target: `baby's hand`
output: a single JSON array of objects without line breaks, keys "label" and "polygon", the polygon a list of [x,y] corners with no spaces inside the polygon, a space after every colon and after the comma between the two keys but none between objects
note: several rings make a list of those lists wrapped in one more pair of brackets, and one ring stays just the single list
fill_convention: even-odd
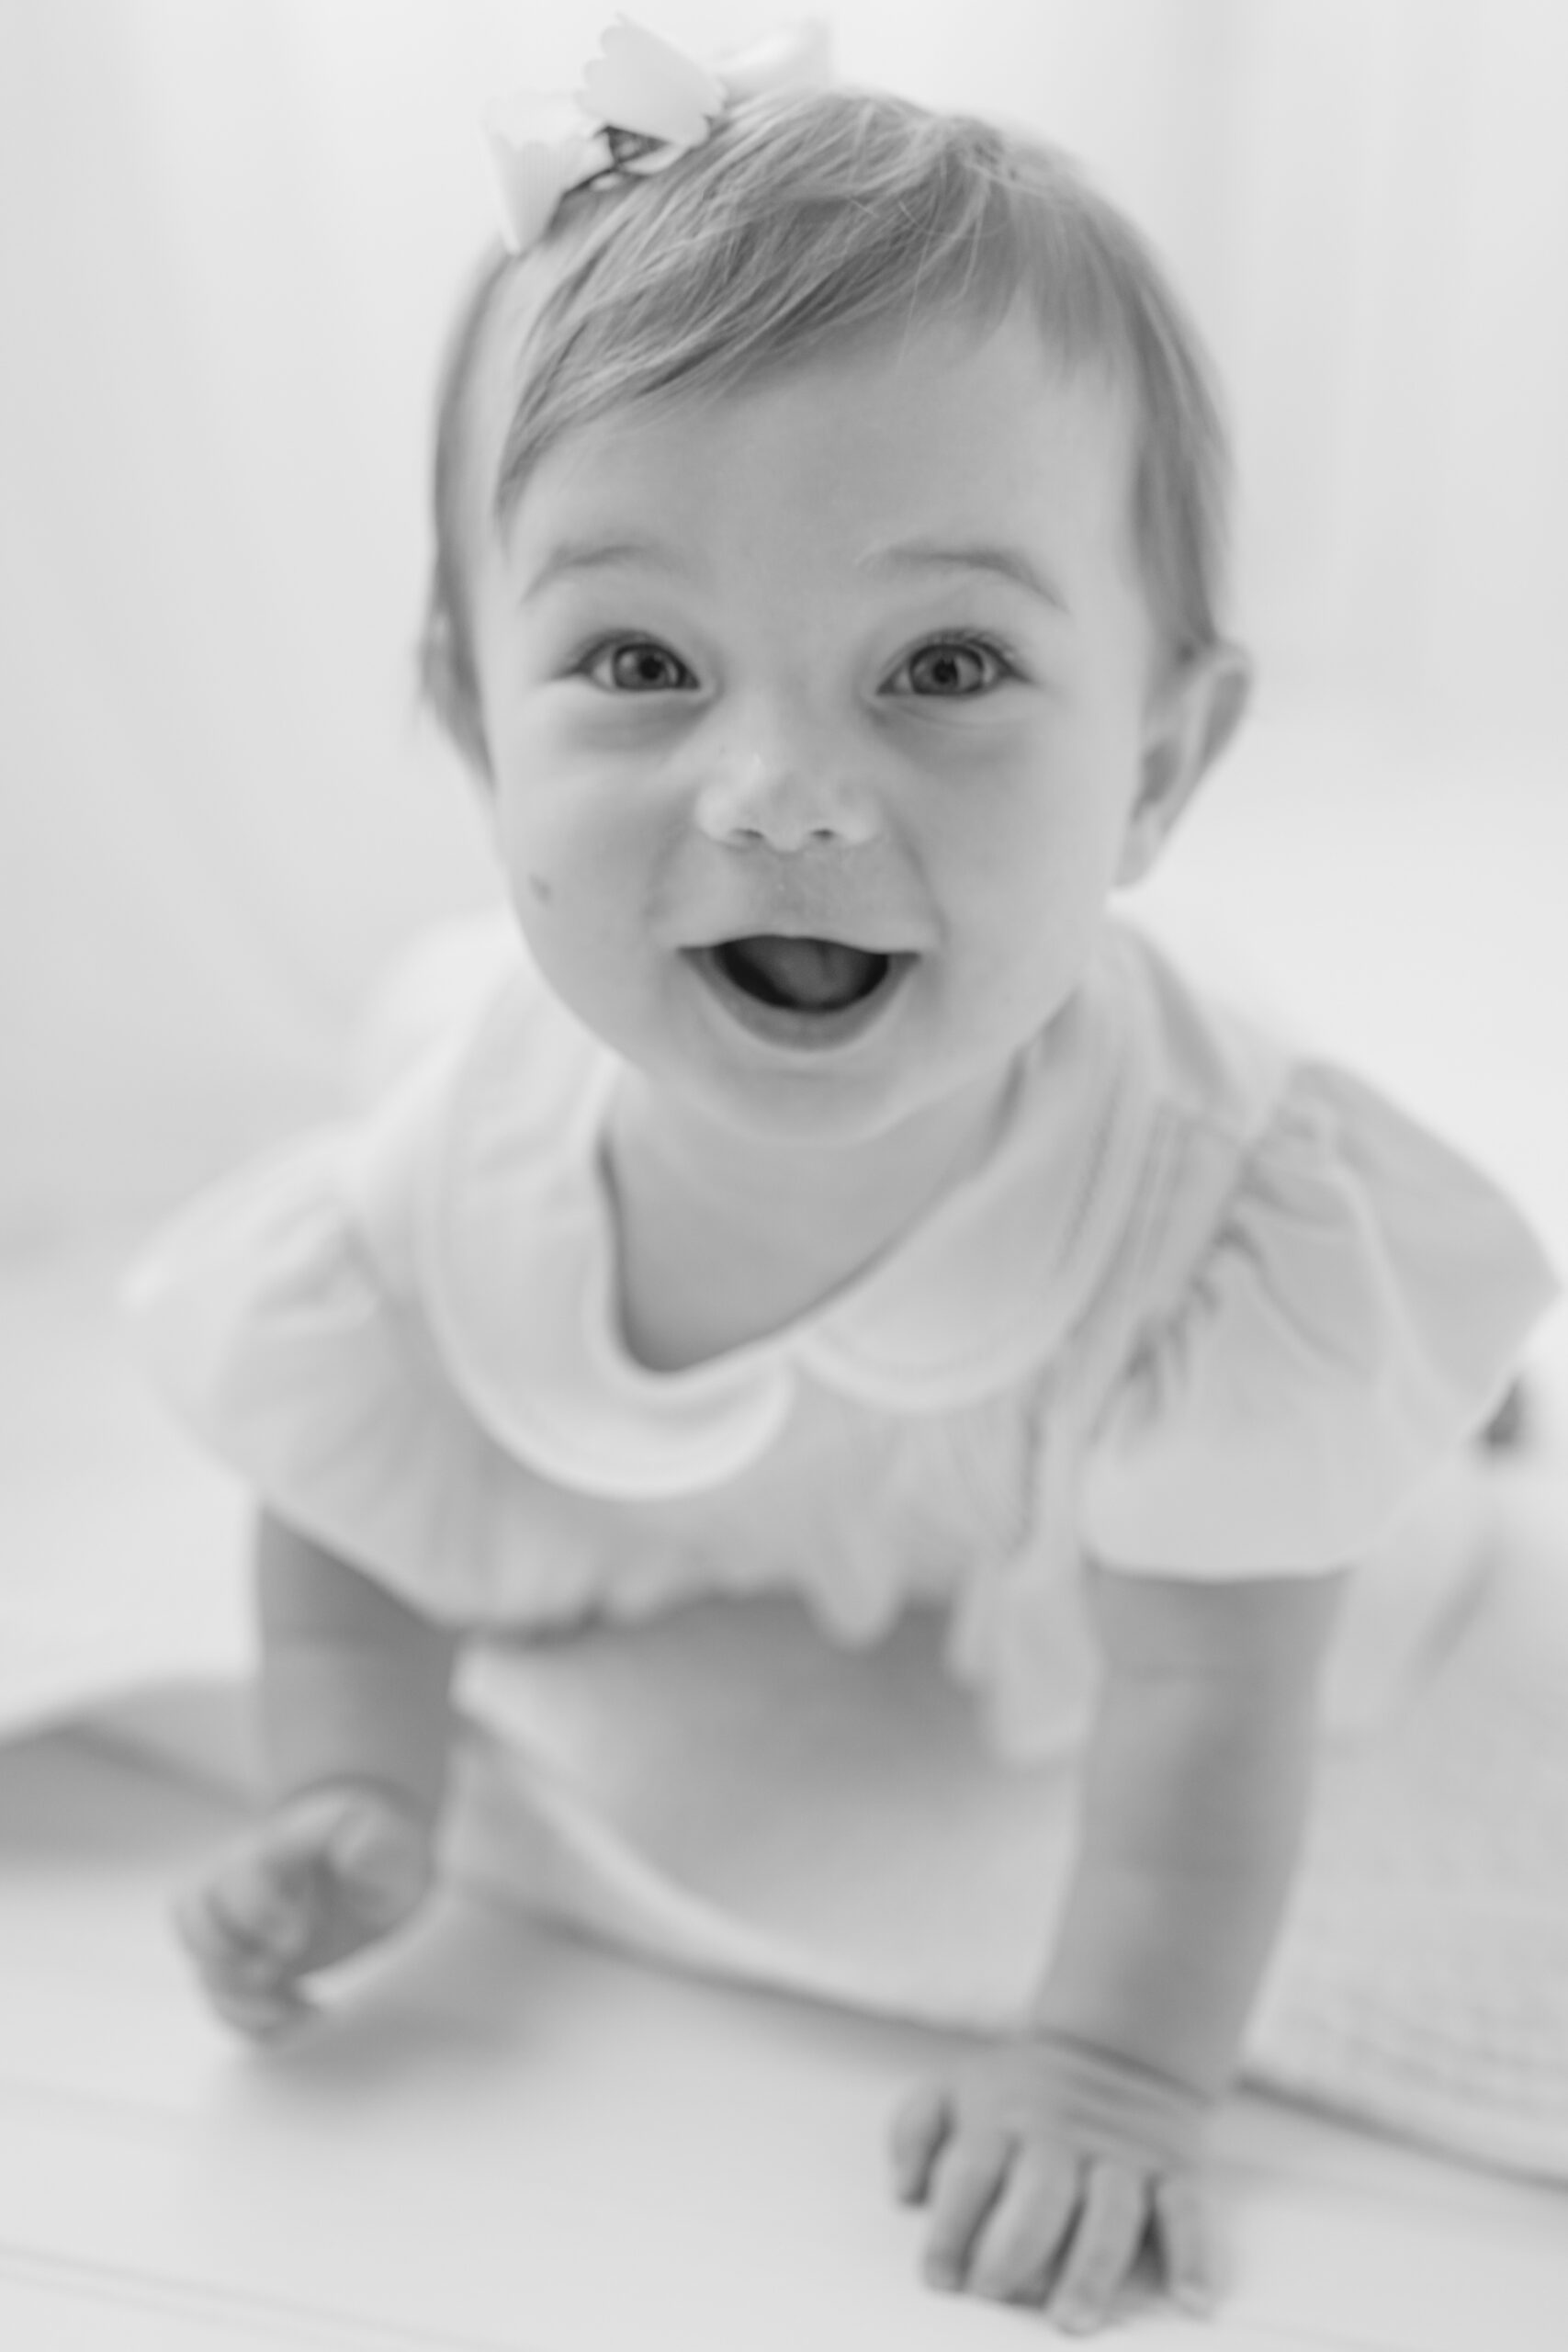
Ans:
[{"label": "baby's hand", "polygon": [[1094,2049],[1042,2038],[1019,2041],[954,2062],[907,2098],[895,2120],[891,2142],[897,2190],[903,2201],[931,2203],[923,2275],[934,2286],[962,2288],[995,2300],[1041,2304],[1065,2332],[1089,2331],[1105,2321],[1151,2227],[1160,2246],[1168,2291],[1193,2313],[1209,2310],[1212,2291],[1209,2240],[1198,2175],[1207,2101],[1173,2082]]},{"label": "baby's hand", "polygon": [[370,1782],[341,1782],[311,1790],[292,1799],[243,1838],[216,1865],[175,1900],[175,1925],[219,2014],[242,2032],[259,2038],[275,2036],[311,2013],[312,2005],[299,1989],[299,1979],[385,1937],[415,1911],[433,1878],[433,1837],[429,1826],[390,1791]]}]

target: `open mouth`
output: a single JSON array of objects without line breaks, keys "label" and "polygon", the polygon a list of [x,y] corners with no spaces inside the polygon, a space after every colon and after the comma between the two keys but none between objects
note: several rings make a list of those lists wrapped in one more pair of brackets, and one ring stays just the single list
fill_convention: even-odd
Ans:
[{"label": "open mouth", "polygon": [[824,938],[752,933],[690,952],[694,963],[730,1017],[759,1040],[793,1050],[846,1046],[875,1023],[917,959],[911,953],[881,952]]},{"label": "open mouth", "polygon": [[717,944],[712,954],[728,978],[739,989],[761,1003],[802,1013],[839,1012],[869,998],[887,977],[892,959],[887,956],[836,941],[761,933]]}]

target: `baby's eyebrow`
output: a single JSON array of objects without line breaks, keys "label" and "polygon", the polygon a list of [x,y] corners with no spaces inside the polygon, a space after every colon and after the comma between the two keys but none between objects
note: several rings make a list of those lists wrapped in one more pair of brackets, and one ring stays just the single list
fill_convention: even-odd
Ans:
[{"label": "baby's eyebrow", "polygon": [[1002,543],[978,543],[950,546],[926,541],[912,541],[874,550],[858,560],[857,568],[893,571],[932,569],[976,571],[1002,578],[1066,615],[1070,609],[1063,594],[1024,549]]},{"label": "baby's eyebrow", "polygon": [[[969,543],[953,546],[921,540],[876,548],[856,559],[856,569],[874,571],[970,571],[998,577],[1066,615],[1070,610],[1064,594],[1022,548],[1002,543]],[[690,574],[690,566],[676,549],[657,539],[635,536],[608,539],[568,537],[549,546],[523,591],[518,603],[526,605],[565,576],[639,562],[677,574]]]},{"label": "baby's eyebrow", "polygon": [[567,575],[637,561],[677,573],[688,571],[689,567],[676,551],[660,541],[639,536],[614,539],[566,538],[550,545],[517,600],[524,605],[536,598],[547,587]]}]

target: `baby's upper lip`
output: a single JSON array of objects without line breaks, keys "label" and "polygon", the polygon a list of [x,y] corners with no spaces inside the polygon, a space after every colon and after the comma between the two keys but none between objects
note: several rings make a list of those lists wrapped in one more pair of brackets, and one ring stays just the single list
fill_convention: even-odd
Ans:
[{"label": "baby's upper lip", "polygon": [[776,919],[765,919],[751,922],[740,921],[688,943],[691,952],[702,952],[743,939],[770,937],[820,941],[885,956],[911,955],[919,952],[906,939],[893,939],[884,926],[870,921],[862,926],[836,922],[781,922]]}]

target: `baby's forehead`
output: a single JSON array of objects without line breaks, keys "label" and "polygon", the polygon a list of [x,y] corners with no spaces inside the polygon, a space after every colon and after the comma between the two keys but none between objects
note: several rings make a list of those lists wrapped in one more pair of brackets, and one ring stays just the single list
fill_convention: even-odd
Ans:
[{"label": "baby's forehead", "polygon": [[[796,417],[842,401],[845,371],[856,371],[870,398],[885,392],[897,401],[908,435],[918,440],[931,424],[937,444],[945,420],[950,446],[986,435],[963,412],[957,432],[947,375],[966,393],[978,354],[1006,344],[1010,361],[985,383],[991,432],[1028,454],[1066,430],[1074,434],[1077,467],[1109,466],[1117,485],[1115,524],[1119,533],[1131,519],[1131,484],[1140,431],[1137,393],[1129,370],[1110,354],[1063,351],[1059,341],[1019,306],[1002,322],[939,315],[924,323],[872,326],[756,367],[605,400],[600,387],[585,382],[573,413],[559,402],[548,433],[526,435],[534,304],[515,295],[496,304],[475,344],[462,403],[464,537],[478,530],[505,534],[514,521],[535,471],[551,458],[569,458],[581,447],[585,464],[566,469],[567,476],[591,503],[596,478],[638,486],[636,462],[604,462],[656,442],[660,425],[671,425],[684,453],[701,456],[707,429],[733,415],[754,415],[771,392],[784,392]],[[931,354],[931,367],[913,364],[911,355]],[[552,484],[562,477],[559,464],[549,467]]]}]

